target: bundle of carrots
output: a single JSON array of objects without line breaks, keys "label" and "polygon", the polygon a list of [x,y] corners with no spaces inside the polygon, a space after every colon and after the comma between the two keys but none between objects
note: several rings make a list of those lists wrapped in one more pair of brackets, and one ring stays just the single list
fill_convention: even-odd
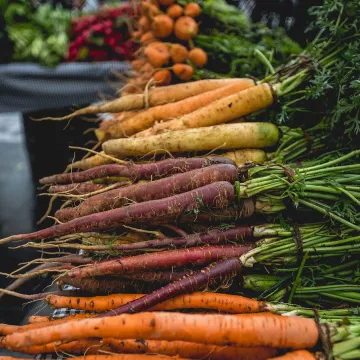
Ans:
[{"label": "bundle of carrots", "polygon": [[[142,93],[124,95],[111,102],[82,109],[62,119],[85,114],[108,112],[121,115],[97,128],[96,134],[103,151],[69,165],[70,171],[45,177],[39,181],[48,190],[40,195],[51,197],[51,202],[63,200],[62,206],[54,214],[55,225],[29,234],[16,235],[0,240],[0,244],[11,243],[15,247],[30,247],[53,255],[24,264],[11,274],[3,274],[16,280],[1,293],[47,303],[54,308],[70,308],[83,313],[59,319],[36,317],[23,327],[0,324],[3,348],[30,354],[60,352],[77,355],[89,354],[94,360],[183,358],[194,359],[357,359],[360,351],[358,306],[360,299],[358,282],[360,182],[359,150],[347,145],[334,152],[329,145],[329,133],[323,125],[291,127],[260,120],[277,110],[275,102],[289,107],[306,97],[304,88],[313,80],[314,67],[306,53],[277,70],[263,57],[268,73],[261,82],[246,78],[202,80],[156,87],[149,84]],[[196,17],[200,8],[192,6],[180,7],[173,0],[144,3],[139,36],[150,30],[160,39],[171,39],[173,33],[182,40],[175,24],[184,17]],[[51,273],[58,286],[58,290],[37,294],[21,294],[16,291],[28,278]],[[163,45],[162,59],[170,59],[174,44],[142,39],[145,48],[138,54],[148,61]],[[333,71],[339,50],[332,50],[316,60],[323,71]],[[75,287],[76,294],[65,289],[65,284]],[[169,64],[153,63],[152,68],[158,68]]]}]

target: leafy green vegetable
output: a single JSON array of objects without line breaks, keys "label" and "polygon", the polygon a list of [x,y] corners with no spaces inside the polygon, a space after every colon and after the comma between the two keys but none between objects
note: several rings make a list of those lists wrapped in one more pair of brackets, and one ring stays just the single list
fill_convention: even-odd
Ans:
[{"label": "leafy green vegetable", "polygon": [[48,66],[55,66],[63,59],[67,52],[68,48],[69,39],[67,34],[69,29],[71,18],[71,13],[67,10],[47,4],[40,5],[34,9],[27,0],[23,0],[18,3],[9,4],[5,12],[6,28],[9,38],[14,42],[14,52],[13,59],[19,61],[33,61]]}]

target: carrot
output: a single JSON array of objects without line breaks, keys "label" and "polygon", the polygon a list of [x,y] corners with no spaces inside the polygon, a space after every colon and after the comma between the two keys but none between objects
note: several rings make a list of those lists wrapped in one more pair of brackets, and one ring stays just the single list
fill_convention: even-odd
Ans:
[{"label": "carrot", "polygon": [[147,57],[149,63],[155,68],[159,68],[163,66],[168,64],[170,58],[170,54],[168,48],[165,44],[160,43],[153,46],[147,46],[144,51],[144,53]]},{"label": "carrot", "polygon": [[240,150],[236,150],[228,152],[221,154],[221,156],[228,158],[235,162],[237,166],[242,166],[245,162],[249,161],[257,163],[264,163],[266,160],[266,154],[263,150],[257,149],[242,149]]},{"label": "carrot", "polygon": [[174,175],[166,178],[144,183],[140,183],[112,190],[90,197],[76,207],[62,209],[56,212],[55,217],[62,222],[65,222],[76,218],[117,208],[127,205],[132,202],[136,203],[169,197],[175,194],[186,192],[217,181],[227,181],[233,183],[237,180],[237,167],[229,164],[219,164]]},{"label": "carrot", "polygon": [[75,219],[67,223],[55,225],[32,233],[16,235],[0,240],[0,244],[15,241],[25,240],[29,241],[36,240],[44,240],[69,234],[81,232],[88,232],[110,230],[118,228],[124,225],[146,223],[150,221],[167,223],[173,219],[188,211],[198,211],[201,207],[225,208],[233,201],[235,196],[233,185],[227,182],[222,181],[213,183],[197,189],[163,199],[150,201],[131,205],[121,208],[90,215],[80,218]]},{"label": "carrot", "polygon": [[306,350],[297,350],[299,351],[295,351],[287,353],[284,355],[276,357],[272,357],[271,359],[268,360],[316,360],[316,358],[313,354]]},{"label": "carrot", "polygon": [[165,86],[170,84],[172,79],[171,73],[170,71],[166,69],[162,69],[162,70],[155,71],[157,72],[153,75],[153,80],[155,81],[158,86]]},{"label": "carrot", "polygon": [[188,357],[193,359],[212,360],[231,360],[235,359],[240,360],[264,360],[271,356],[276,355],[277,350],[273,348],[243,348],[232,346],[227,346],[223,347],[211,345],[207,345],[181,341],[147,340],[138,341],[136,340],[120,340],[112,338],[110,339],[104,339],[104,345],[108,345],[114,351],[122,353],[152,353],[170,356]]},{"label": "carrot", "polygon": [[45,322],[32,323],[27,325],[16,325],[0,324],[0,334],[3,335],[8,335],[19,332],[24,332],[30,330],[37,329],[50,326],[57,325],[72,321],[77,321],[93,317],[95,317],[95,315],[87,314],[76,314],[79,316],[74,317],[71,315],[67,316],[63,318],[59,318],[51,321]]},{"label": "carrot", "polygon": [[88,355],[92,354],[96,354],[100,351],[105,351],[109,352],[113,351],[113,347],[108,343],[105,344],[103,340],[99,339],[85,339],[63,344],[55,343],[50,343],[45,345],[39,346],[33,346],[25,349],[21,349],[24,353],[33,355],[42,354],[52,353],[61,354],[82,354],[86,353],[86,360]]},{"label": "carrot", "polygon": [[[213,263],[203,269],[183,278],[166,285],[161,288],[156,290],[151,293],[109,311],[98,316],[101,317],[113,316],[128,313],[134,313],[156,308],[156,306],[167,300],[171,300],[173,297],[199,290],[208,286],[215,281],[219,281],[223,282],[237,275],[241,268],[241,261],[237,258],[232,258]],[[202,297],[199,302],[200,306],[207,301]],[[209,303],[212,300],[208,299]]]},{"label": "carrot", "polygon": [[188,81],[192,79],[194,72],[193,68],[189,65],[185,64],[174,64],[172,67],[172,69],[175,75],[180,79],[184,81]]},{"label": "carrot", "polygon": [[144,95],[132,95],[122,96],[121,98],[99,105],[89,106],[78,110],[64,117],[58,118],[48,118],[36,119],[39,120],[64,120],[81,115],[101,113],[118,113],[123,111],[144,109],[147,105],[151,107],[168,103],[179,101],[187,98],[193,96],[225,86],[236,83],[240,83],[244,84],[243,89],[247,88],[254,85],[253,81],[249,79],[238,79],[220,79],[196,81],[186,84],[179,84],[170,86],[165,89],[163,88],[155,88],[148,91],[147,96],[147,101],[146,103]]},{"label": "carrot", "polygon": [[46,316],[34,315],[30,315],[28,319],[28,324],[37,323],[43,323],[51,321],[52,317]]},{"label": "carrot", "polygon": [[171,250],[160,252],[148,253],[135,256],[123,257],[99,262],[95,264],[71,270],[67,273],[68,277],[78,279],[88,277],[112,274],[130,273],[171,267],[174,266],[183,266],[190,263],[192,264],[201,265],[223,258],[229,258],[238,256],[250,250],[253,246],[244,244],[245,245],[233,245],[211,246],[207,246],[187,249]]},{"label": "carrot", "polygon": [[[244,313],[254,313],[268,311],[272,311],[271,305],[264,302],[251,299],[237,295],[222,294],[209,292],[195,292],[190,294],[181,295],[160,303],[151,309],[153,311],[165,311],[187,309],[201,309],[216,310],[220,312],[237,314]],[[141,294],[113,294],[115,295],[88,297],[69,297],[53,295],[49,295],[44,299],[51,307],[56,309],[63,308],[100,312],[109,311],[145,296]]]},{"label": "carrot", "polygon": [[151,42],[156,40],[156,38],[153,32],[151,31],[146,31],[140,38],[140,43],[145,45],[151,43]]},{"label": "carrot", "polygon": [[[115,354],[111,355],[86,355],[77,357],[73,357],[72,360],[168,360],[169,358],[170,357],[159,355],[137,354]],[[189,359],[177,357],[176,359],[181,360],[189,360]]]},{"label": "carrot", "polygon": [[114,164],[95,167],[95,168],[75,173],[57,174],[40,179],[40,184],[50,184],[54,183],[58,184],[79,183],[113,176],[114,177],[123,177],[128,178],[135,182],[141,179],[150,180],[168,176],[175,174],[202,168],[216,164],[235,164],[232,160],[221,158],[223,157],[211,157],[199,158],[171,158],[156,162],[143,164],[139,164],[129,163],[129,165],[116,165]]},{"label": "carrot", "polygon": [[185,6],[184,10],[184,14],[187,16],[193,17],[193,18],[197,17],[201,14],[201,10],[200,6],[196,3],[189,3]]},{"label": "carrot", "polygon": [[52,343],[41,346],[35,346],[21,350],[29,354],[64,353],[80,354],[86,352],[86,354],[95,354],[102,351],[137,354],[159,354],[168,356],[187,357],[194,359],[213,360],[264,360],[277,354],[277,350],[273,348],[243,348],[232,346],[227,346],[223,347],[211,345],[207,345],[188,342],[178,341],[148,340],[136,340],[134,339],[120,340],[113,338],[107,338],[105,339],[87,339],[74,341],[64,344]]},{"label": "carrot", "polygon": [[168,270],[170,271],[161,271],[134,273],[129,274],[125,274],[119,275],[122,277],[127,279],[131,279],[138,280],[148,283],[160,283],[167,284],[173,281],[174,281],[178,280],[191,273],[191,271],[172,271]]},{"label": "carrot", "polygon": [[146,63],[146,59],[142,58],[141,58],[139,59],[138,59],[131,61],[131,65],[132,67],[135,71],[139,71],[144,64]]},{"label": "carrot", "polygon": [[167,15],[163,14],[154,17],[152,23],[152,30],[154,34],[157,38],[165,38],[172,34],[174,24],[173,19]]},{"label": "carrot", "polygon": [[[271,86],[265,83],[265,84],[258,85],[219,99],[190,113],[183,115],[182,117],[161,123],[155,125],[141,136],[155,135],[166,130],[177,130],[189,128],[195,128],[212,126],[225,123],[243,116],[265,108],[272,104],[274,99],[272,93]],[[136,120],[136,117],[131,118]],[[240,124],[232,124],[235,125],[242,125]]]},{"label": "carrot", "polygon": [[183,12],[183,8],[178,4],[174,4],[170,6],[169,6],[166,13],[167,13],[167,15],[174,19],[179,17],[182,16]]},{"label": "carrot", "polygon": [[[104,189],[106,186],[101,184],[85,183],[72,183],[74,184],[58,185],[54,185],[49,187],[48,192],[54,194],[58,193],[64,193],[74,195],[81,195],[93,192]],[[124,186],[127,182],[123,182],[120,186]]]},{"label": "carrot", "polygon": [[138,22],[139,28],[144,32],[149,31],[151,27],[150,19],[149,18],[145,16],[141,16]]},{"label": "carrot", "polygon": [[2,342],[7,348],[15,350],[31,346],[46,344],[58,341],[70,341],[94,337],[101,338],[114,337],[120,339],[134,339],[166,340],[170,341],[177,340],[224,346],[233,345],[243,347],[265,347],[299,349],[312,348],[319,340],[319,330],[314,320],[300,317],[272,315],[270,318],[267,314],[246,315],[236,315],[192,314],[157,312],[145,312],[137,314],[124,314],[119,316],[89,319],[12,334],[5,337]]},{"label": "carrot", "polygon": [[202,68],[201,67],[205,66],[208,60],[207,53],[206,55],[205,51],[199,48],[195,48],[191,50],[189,54],[189,59],[192,63],[194,66],[198,67]]},{"label": "carrot", "polygon": [[[97,129],[95,133],[99,141],[102,141],[108,138],[118,138],[132,135],[152,127],[156,130],[157,126],[153,126],[156,122],[165,121],[164,124],[168,123],[172,123],[176,120],[169,120],[179,116],[181,120],[183,115],[188,114],[189,116],[204,107],[211,106],[214,101],[224,98],[227,98],[229,95],[236,94],[254,86],[253,80],[249,79],[244,79],[220,88],[189,97],[177,102],[160,105],[151,108],[136,115],[131,118],[113,126],[111,126],[106,129]],[[173,68],[178,65],[182,68],[186,65],[182,64],[175,64]],[[154,132],[151,128],[148,133]]]},{"label": "carrot", "polygon": [[68,276],[64,276],[57,282],[58,286],[66,285],[70,285],[81,290],[81,291],[93,294],[111,294],[115,292],[124,291],[133,291],[135,290],[140,291],[144,291],[143,286],[144,283],[138,281],[126,279],[105,279],[83,278],[80,280],[72,278]]},{"label": "carrot", "polygon": [[[112,160],[100,155],[96,155],[77,161],[75,161],[67,166],[71,169],[79,169],[84,170],[93,168],[102,165],[104,165],[112,163]],[[104,154],[103,150],[100,154]]]},{"label": "carrot", "polygon": [[118,156],[142,156],[150,154],[159,154],[169,152],[176,152],[209,151],[214,149],[253,148],[264,148],[273,146],[278,142],[279,136],[278,128],[274,124],[268,123],[254,123],[250,123],[228,124],[201,128],[197,128],[166,132],[159,135],[155,135],[144,138],[141,137],[109,140],[103,143],[102,147],[106,154]]},{"label": "carrot", "polygon": [[194,19],[192,17],[186,16],[180,16],[176,21],[174,25],[174,33],[177,38],[183,41],[188,41],[195,37],[197,35],[198,31],[198,26]]},{"label": "carrot", "polygon": [[[130,251],[146,249],[162,249],[175,247],[178,248],[191,247],[207,245],[218,245],[227,242],[243,242],[244,240],[251,241],[253,240],[253,231],[251,227],[243,225],[239,225],[225,230],[216,229],[212,229],[202,233],[197,233],[175,238],[169,238],[154,240],[141,241],[129,244],[112,245],[112,250],[123,251]],[[99,246],[97,249],[98,251],[110,249],[108,246]]]},{"label": "carrot", "polygon": [[171,58],[174,63],[182,63],[186,61],[188,59],[189,53],[185,46],[184,46],[180,44],[172,44],[170,48],[170,54]]}]

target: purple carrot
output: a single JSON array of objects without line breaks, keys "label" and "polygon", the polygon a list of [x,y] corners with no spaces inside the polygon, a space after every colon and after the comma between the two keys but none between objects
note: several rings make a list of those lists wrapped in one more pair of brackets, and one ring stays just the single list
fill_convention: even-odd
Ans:
[{"label": "purple carrot", "polygon": [[60,184],[79,183],[112,176],[129,178],[133,181],[136,181],[140,179],[149,179],[164,177],[171,175],[209,166],[214,164],[218,164],[222,163],[236,165],[233,161],[229,159],[220,157],[210,157],[206,158],[172,158],[153,163],[139,164],[129,163],[129,165],[119,165],[115,164],[103,165],[94,168],[79,172],[53,175],[40,179],[40,184]]},{"label": "purple carrot", "polygon": [[201,265],[215,261],[224,258],[238,257],[252,249],[253,245],[245,244],[242,245],[207,246],[176,250],[171,250],[160,252],[148,253],[135,256],[121,257],[99,262],[92,265],[85,266],[80,268],[75,268],[67,273],[67,276],[74,278],[86,278],[90,277],[116,274],[116,275],[148,271],[155,269],[164,269],[174,267],[181,267],[189,264],[194,265]]},{"label": "purple carrot", "polygon": [[[60,265],[60,263],[44,263],[34,268],[28,272],[29,276],[28,277],[18,278],[5,288],[6,291],[13,291],[15,290],[33,278],[38,276],[38,271],[45,269],[55,268],[56,267]],[[5,294],[6,293],[0,291],[0,298],[4,296]]]},{"label": "purple carrot", "polygon": [[215,245],[230,241],[242,242],[245,240],[252,241],[253,237],[253,232],[251,227],[247,226],[238,226],[224,230],[216,229],[212,229],[203,233],[198,233],[187,235],[183,237],[159,239],[160,240],[152,240],[137,242],[129,244],[111,245],[113,246],[105,245],[100,245],[93,248],[94,251],[107,251],[110,249],[120,251],[130,251],[148,249],[157,249],[173,247],[177,248],[201,246],[206,245]]},{"label": "purple carrot", "polygon": [[133,202],[139,203],[169,197],[179,193],[183,193],[219,181],[227,181],[231,183],[235,182],[237,178],[237,167],[232,165],[224,164],[219,164],[200,169],[197,169],[146,183],[140,183],[105,192],[91,197],[84,201],[77,207],[63,209],[56,212],[55,217],[62,222],[66,222],[80,217],[121,207]]},{"label": "purple carrot", "polygon": [[190,271],[169,271],[149,272],[145,272],[126,274],[122,274],[121,277],[123,277],[127,279],[139,280],[144,282],[157,283],[168,283],[181,279],[185,276],[189,275],[193,272],[189,270]]},{"label": "purple carrot", "polygon": [[[48,192],[54,194],[63,193],[71,195],[82,195],[105,189],[108,185],[89,183],[72,183],[74,184],[58,185],[53,185],[49,187]],[[118,187],[124,186],[129,184],[129,182],[125,181],[124,182],[120,182],[112,185],[113,187],[118,184]]]},{"label": "purple carrot", "polygon": [[224,281],[236,275],[241,269],[241,264],[239,259],[237,257],[223,260],[213,263],[201,270],[196,272],[192,275],[183,278],[173,282],[138,299],[127,303],[113,310],[101,314],[98,317],[114,316],[126,313],[135,313],[144,311],[162,302],[172,298],[186,293],[190,293],[204,288],[209,285],[212,281],[216,279],[220,281]]},{"label": "purple carrot", "polygon": [[182,215],[177,218],[177,222],[181,224],[198,223],[210,223],[235,222],[241,219],[250,217],[254,214],[255,210],[254,202],[251,198],[249,199],[243,199],[237,208],[233,207],[232,206],[224,209],[211,209],[208,211],[203,211],[199,213],[190,212]]},{"label": "purple carrot", "polygon": [[186,212],[193,211],[199,211],[203,207],[226,208],[235,200],[235,195],[234,186],[227,182],[216,182],[209,185],[184,193],[163,199],[150,201],[131,205],[125,207],[94,214],[75,219],[67,223],[56,225],[33,233],[16,235],[0,240],[0,245],[11,241],[26,240],[42,240],[74,233],[112,230],[120,227],[124,225],[157,222],[167,223],[171,220]]}]

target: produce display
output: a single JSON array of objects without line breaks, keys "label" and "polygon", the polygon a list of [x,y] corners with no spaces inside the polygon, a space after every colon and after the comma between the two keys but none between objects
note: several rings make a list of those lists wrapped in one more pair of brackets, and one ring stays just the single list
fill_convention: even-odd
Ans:
[{"label": "produce display", "polygon": [[[111,120],[103,122],[95,131],[101,150],[74,148],[89,155],[69,164],[65,172],[40,179],[42,195],[51,198],[47,216],[55,220],[54,225],[28,234],[17,234],[0,240],[14,249],[31,247],[47,255],[19,266],[12,274],[4,274],[15,281],[0,293],[48,305],[55,309],[72,309],[71,313],[60,318],[31,315],[27,324],[20,326],[0,324],[1,346],[5,349],[32,355],[46,354],[95,360],[168,359],[313,359],[360,359],[359,274],[360,236],[360,174],[358,133],[359,43],[356,31],[360,25],[360,4],[356,1],[325,0],[323,5],[311,8],[313,37],[299,55],[272,58],[253,42],[253,56],[263,64],[263,73],[254,75],[240,75],[161,83],[152,76],[165,70],[171,79],[176,77],[175,65],[188,66],[194,76],[206,73],[190,53],[195,49],[202,54],[198,32],[191,31],[191,40],[185,45],[182,32],[176,29],[176,22],[182,19],[194,25],[186,30],[203,26],[196,21],[199,15],[218,16],[218,22],[231,29],[240,25],[254,29],[238,10],[216,1],[205,0],[198,3],[170,0],[140,2],[139,37],[150,31],[157,39],[143,41],[138,53],[143,66],[152,66],[147,78],[138,72],[128,85],[139,87],[134,92],[126,90],[116,100],[80,109],[58,121],[89,114],[112,113],[117,115]],[[26,280],[46,274],[52,276],[59,288],[42,293],[22,294],[16,291]],[[175,64],[170,51],[180,44],[187,52],[187,59]],[[158,59],[168,59],[166,63],[151,64],[150,59],[155,52]],[[63,205],[53,213],[51,206],[56,199]],[[206,51],[208,64],[217,58]]]},{"label": "produce display", "polygon": [[88,14],[79,12],[75,17],[70,10],[47,3],[35,5],[35,1],[21,0],[12,2],[5,0],[0,3],[1,8],[4,9],[5,30],[13,44],[12,61],[24,61],[38,63],[45,66],[53,67],[64,61],[89,61],[94,62],[115,60],[119,61],[132,59],[137,45],[131,40],[132,22],[137,18],[138,10],[136,4],[127,3],[120,5],[105,6],[95,13]]}]

